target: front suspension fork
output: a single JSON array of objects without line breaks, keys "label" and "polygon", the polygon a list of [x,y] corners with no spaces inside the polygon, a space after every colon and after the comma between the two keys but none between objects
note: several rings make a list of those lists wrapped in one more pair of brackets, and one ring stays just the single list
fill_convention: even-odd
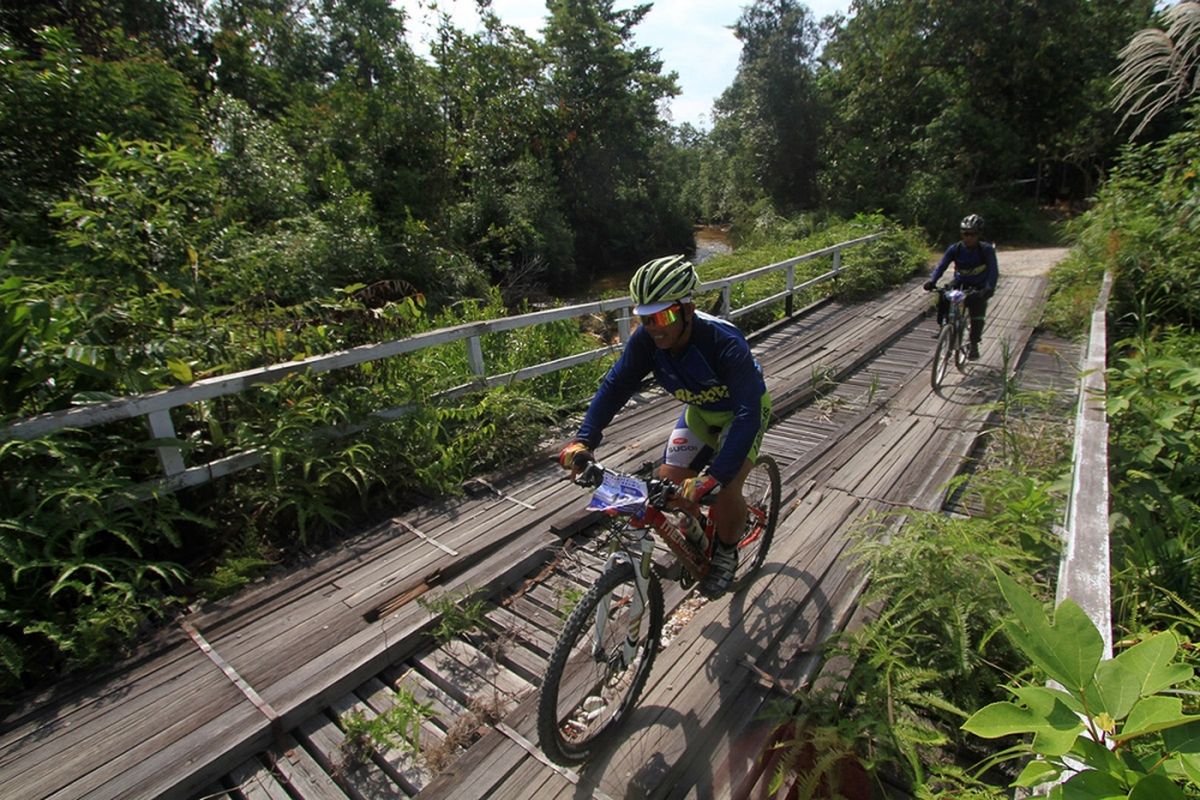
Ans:
[{"label": "front suspension fork", "polygon": [[[630,599],[631,610],[622,646],[622,667],[629,665],[635,659],[641,621],[648,602],[649,582],[652,568],[653,540],[647,531],[639,541],[639,563],[633,563],[630,552],[625,550],[617,550],[611,554],[605,566],[605,571],[614,564],[623,561],[633,566],[635,593]],[[596,609],[594,635],[592,649],[593,659],[604,662],[609,656],[603,648],[604,634],[609,621],[608,616],[613,596],[611,592],[602,597]]]}]

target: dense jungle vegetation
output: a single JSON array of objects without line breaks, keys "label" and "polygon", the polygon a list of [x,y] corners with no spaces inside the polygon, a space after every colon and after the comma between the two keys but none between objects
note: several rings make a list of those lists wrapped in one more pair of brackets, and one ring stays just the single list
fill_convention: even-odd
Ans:
[{"label": "dense jungle vegetation", "polygon": [[[428,58],[409,46],[404,13],[383,0],[67,0],[0,9],[0,409],[5,421],[528,308],[665,253],[689,250],[694,222],[732,222],[739,253],[701,266],[706,279],[882,228],[890,235],[855,258],[863,290],[907,278],[969,210],[983,214],[1000,244],[1047,240],[1042,208],[1072,211],[1099,200],[1069,231],[1080,246],[1055,280],[1061,319],[1086,319],[1099,271],[1116,268],[1121,341],[1113,384],[1116,571],[1139,578],[1118,594],[1122,631],[1194,616],[1190,536],[1195,533],[1196,273],[1196,115],[1182,89],[1150,113],[1134,99],[1132,122],[1113,109],[1113,74],[1136,31],[1159,23],[1152,0],[1032,2],[858,0],[848,16],[819,20],[795,0],[755,0],[734,27],[743,49],[737,76],[715,105],[711,130],[673,125],[661,109],[678,90],[671,68],[633,37],[649,6],[615,9],[612,0],[549,0],[542,39],[505,25],[480,2],[484,32],[470,35],[444,21]],[[186,493],[145,492],[158,466],[139,422],[0,444],[0,687],[9,692],[103,660],[185,599],[223,594],[381,512],[456,488],[467,477],[531,451],[595,389],[602,362],[482,394],[455,408],[421,402],[470,374],[461,348],[393,359],[349,377],[300,375],[234,398],[196,404],[174,420],[184,452],[200,461],[259,447],[270,454],[263,467]],[[595,346],[595,335],[563,322],[487,342],[489,363],[511,369]],[[371,411],[408,404],[418,410],[399,421],[368,423]],[[362,425],[354,437],[330,437],[331,428]],[[1138,146],[1125,144],[1140,121]]]}]

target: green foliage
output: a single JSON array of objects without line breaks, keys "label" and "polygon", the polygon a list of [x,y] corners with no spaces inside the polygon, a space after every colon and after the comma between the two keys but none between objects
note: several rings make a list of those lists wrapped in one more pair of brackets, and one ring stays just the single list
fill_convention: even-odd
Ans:
[{"label": "green foliage", "polygon": [[1200,715],[1187,714],[1176,688],[1193,680],[1193,669],[1176,661],[1180,642],[1172,632],[1154,634],[1109,660],[1103,660],[1103,641],[1093,622],[1070,598],[1058,605],[1052,621],[1037,600],[1000,570],[996,578],[1013,614],[1003,622],[1006,635],[1039,670],[1058,685],[1045,686],[1023,682],[1009,688],[1014,700],[993,703],[974,713],[962,729],[988,739],[1032,734],[1032,739],[1013,746],[997,758],[1032,758],[1015,781],[1015,786],[1032,787],[1066,778],[1048,791],[1049,798],[1185,797],[1184,785],[1193,793],[1200,788]]},{"label": "green foliage", "polygon": [[482,630],[487,601],[473,596],[475,592],[467,586],[458,591],[440,594],[435,599],[418,598],[418,602],[427,612],[436,617],[437,624],[430,631],[436,640],[443,644],[471,631]]},{"label": "green foliage", "polygon": [[1200,582],[1200,575],[1191,555],[1200,539],[1200,441],[1195,430],[1200,401],[1200,336],[1173,330],[1117,343],[1115,351],[1126,354],[1114,360],[1108,374],[1108,411],[1110,419],[1110,457],[1115,467],[1112,477],[1113,560],[1116,584],[1126,588],[1117,595],[1117,623],[1134,631],[1173,607],[1163,590],[1178,597],[1194,597]]},{"label": "green foliage", "polygon": [[[713,257],[702,264],[699,270],[703,281],[735,274],[879,231],[886,232],[881,239],[844,250],[842,261],[843,274],[836,282],[817,286],[798,296],[797,308],[828,294],[851,300],[876,294],[905,280],[925,264],[928,252],[917,232],[897,226],[879,215],[860,215],[846,222],[835,218],[819,221],[805,215],[787,219],[780,218],[770,209],[764,208],[755,223],[739,235],[739,245],[735,253]],[[740,284],[730,297],[735,306],[743,306],[781,291],[785,288],[785,278],[782,273]],[[833,257],[803,262],[796,267],[796,283],[830,271]],[[781,304],[741,323],[751,330],[783,316],[785,307]],[[698,305],[714,307],[718,298],[700,298]]]},{"label": "green foliage", "polygon": [[1093,244],[1077,239],[1068,256],[1053,267],[1049,276],[1049,295],[1043,315],[1043,325],[1047,330],[1061,336],[1077,339],[1087,335],[1104,271],[1104,261],[1092,252]]},{"label": "green foliage", "polygon": [[1020,459],[1012,458],[1014,448],[988,447],[989,461],[969,477],[955,479],[948,491],[968,491],[981,515],[966,518],[912,511],[882,518],[853,532],[852,550],[856,564],[871,578],[861,602],[877,614],[859,629],[834,638],[829,657],[847,665],[840,679],[800,693],[795,703],[780,703],[775,717],[795,724],[783,747],[786,760],[796,760],[818,742],[838,743],[871,773],[899,773],[917,797],[999,797],[994,774],[977,775],[966,768],[973,754],[986,755],[958,729],[973,708],[1004,697],[997,686],[1026,668],[1019,651],[996,632],[1008,604],[991,576],[997,568],[1018,576],[1029,587],[1041,586],[1056,560],[1059,543],[1051,528],[1061,517],[1062,493],[1053,487],[1065,454],[1056,437],[1018,425],[1022,393],[1016,392],[1006,422],[1022,440]]},{"label": "green foliage", "polygon": [[194,141],[200,126],[193,93],[180,73],[166,64],[158,53],[112,53],[109,59],[86,53],[74,32],[60,27],[45,27],[29,32],[28,52],[7,36],[0,37],[0,84],[6,88],[0,113],[0,242],[15,240],[34,245],[45,245],[49,239],[46,215],[55,201],[81,178],[90,178],[89,170],[73,157],[81,150],[91,146],[98,135],[145,141]]},{"label": "green foliage", "polygon": [[8,671],[0,680],[6,687],[16,685],[30,673],[36,676],[56,667],[93,665],[109,657],[134,631],[163,613],[168,591],[186,576],[184,569],[165,557],[180,552],[187,529],[212,526],[208,520],[181,508],[178,498],[168,493],[147,492],[130,480],[124,444],[95,436],[87,446],[64,437],[0,443],[0,468],[6,477],[0,495],[0,625],[2,661]]},{"label": "green foliage", "polygon": [[822,53],[821,93],[832,114],[823,141],[822,168],[818,177],[824,203],[839,212],[879,207],[907,224],[919,224],[938,235],[964,215],[964,205],[996,196],[1011,204],[1014,181],[1031,180],[1026,189],[1083,199],[1095,188],[1091,175],[1109,159],[1117,143],[1104,78],[1116,64],[1116,50],[1148,19],[1154,5],[1144,0],[1107,4],[1018,2],[1001,6],[981,0],[956,3],[912,3],[901,0],[876,0],[856,8],[853,16],[834,28]]},{"label": "green foliage", "polygon": [[[1200,275],[1194,255],[1196,230],[1200,230],[1200,194],[1195,191],[1200,170],[1200,103],[1189,106],[1185,128],[1161,141],[1127,149],[1108,184],[1099,192],[1096,205],[1070,227],[1085,263],[1069,267],[1069,275],[1080,274],[1092,286],[1091,277],[1109,269],[1114,272],[1113,307],[1109,310],[1118,332],[1132,328],[1181,325],[1194,328],[1200,301]],[[1068,278],[1064,283],[1081,288]]]},{"label": "green foliage", "polygon": [[433,716],[431,704],[421,704],[406,688],[398,687],[390,697],[394,704],[379,714],[370,714],[355,710],[342,715],[340,721],[345,733],[341,748],[345,761],[342,768],[363,764],[370,760],[372,753],[397,748],[403,748],[415,754],[420,752],[420,733],[422,722]]}]

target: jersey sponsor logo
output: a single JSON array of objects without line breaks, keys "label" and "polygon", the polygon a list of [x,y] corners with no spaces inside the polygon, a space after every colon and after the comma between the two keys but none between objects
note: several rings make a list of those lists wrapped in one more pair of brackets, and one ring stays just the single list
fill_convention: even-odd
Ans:
[{"label": "jersey sponsor logo", "polygon": [[708,388],[701,392],[693,392],[685,388],[680,388],[674,391],[673,396],[677,399],[685,403],[696,404],[706,404],[715,402],[722,399],[728,398],[730,394],[728,387],[723,385]]},{"label": "jersey sponsor logo", "polygon": [[683,445],[688,443],[688,439],[685,437],[680,437],[672,440],[672,445]]}]

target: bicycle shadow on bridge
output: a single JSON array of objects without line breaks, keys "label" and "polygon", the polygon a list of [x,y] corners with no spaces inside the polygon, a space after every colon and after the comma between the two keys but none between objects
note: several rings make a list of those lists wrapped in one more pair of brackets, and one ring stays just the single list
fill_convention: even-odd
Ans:
[{"label": "bicycle shadow on bridge", "polygon": [[[773,692],[755,677],[760,672],[775,676],[803,649],[797,644],[826,636],[834,623],[834,607],[822,584],[822,577],[797,567],[767,561],[754,584],[691,624],[702,626],[678,638],[657,656],[651,679],[641,702],[618,732],[616,740],[581,768],[575,798],[590,798],[595,788],[613,797],[664,798],[686,795],[714,799],[747,777],[747,768],[752,768],[775,724],[758,713],[759,704],[773,694],[784,700],[786,694]],[[701,642],[699,672],[690,668]],[[673,693],[680,703],[662,702],[664,693]],[[699,688],[693,684],[701,673],[705,680]],[[685,712],[677,707],[686,704],[690,706]]]}]

